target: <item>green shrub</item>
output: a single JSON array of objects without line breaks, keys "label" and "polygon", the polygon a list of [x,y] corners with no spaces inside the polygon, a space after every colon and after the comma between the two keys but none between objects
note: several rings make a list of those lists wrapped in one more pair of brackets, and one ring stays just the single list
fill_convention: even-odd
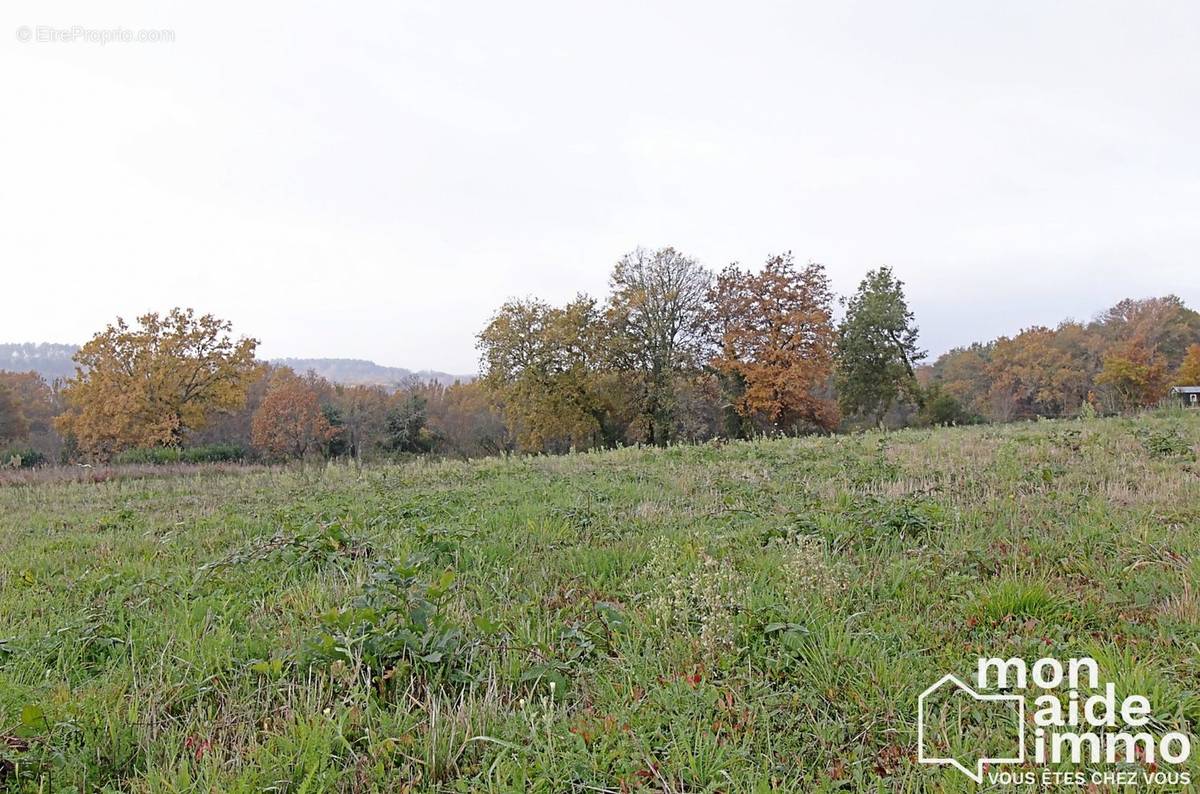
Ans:
[{"label": "green shrub", "polygon": [[956,398],[942,390],[939,384],[935,384],[926,391],[924,404],[919,412],[918,423],[924,426],[944,426],[978,424],[982,422],[982,418],[966,409]]},{"label": "green shrub", "polygon": [[164,447],[131,449],[120,453],[113,458],[113,463],[120,465],[140,464],[145,465],[165,465],[183,463],[241,462],[247,458],[247,451],[239,444],[225,443],[183,448]]},{"label": "green shrub", "polygon": [[467,640],[461,626],[449,616],[445,607],[455,576],[451,570],[443,570],[431,583],[427,577],[427,558],[415,556],[402,563],[377,561],[360,595],[344,608],[331,610],[321,616],[323,632],[307,646],[308,665],[330,664],[339,661],[352,666],[363,682],[381,693],[386,692],[392,683],[413,681],[433,688],[470,683],[473,679],[467,669],[476,644]]},{"label": "green shrub", "polygon": [[1174,428],[1168,428],[1161,431],[1147,430],[1138,434],[1143,447],[1152,458],[1168,458],[1179,457],[1194,460],[1195,454],[1185,438]]},{"label": "green shrub", "polygon": [[918,495],[910,495],[891,500],[870,496],[862,497],[851,513],[858,523],[860,536],[869,539],[892,537],[918,538],[942,529],[945,521],[945,510],[938,503]]},{"label": "green shrub", "polygon": [[0,468],[6,467],[10,468],[31,469],[45,464],[48,460],[44,454],[32,448],[24,447],[10,447],[0,451]]},{"label": "green shrub", "polygon": [[181,462],[181,451],[176,448],[140,448],[126,450],[117,454],[111,462],[118,465],[146,464],[153,465],[163,465]]},{"label": "green shrub", "polygon": [[248,453],[245,447],[235,443],[223,443],[198,446],[182,449],[183,462],[192,463],[244,462],[248,457]]}]

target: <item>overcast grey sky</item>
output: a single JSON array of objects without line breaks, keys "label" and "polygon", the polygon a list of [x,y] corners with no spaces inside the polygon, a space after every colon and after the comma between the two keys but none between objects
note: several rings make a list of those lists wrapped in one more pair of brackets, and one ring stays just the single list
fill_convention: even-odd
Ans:
[{"label": "overcast grey sky", "polygon": [[[1008,2],[757,3],[551,2],[238,3],[62,3],[7,0],[0,35],[0,259],[3,265],[0,341],[82,341],[115,317],[184,304],[225,317],[262,341],[262,355],[361,357],[392,365],[466,372],[475,370],[474,335],[503,298],[532,294],[559,302],[582,290],[602,296],[611,264],[631,247],[674,245],[716,269],[734,260],[755,265],[780,249],[827,264],[839,292],[850,292],[867,268],[889,263],[906,282],[925,345],[933,351],[1072,316],[1083,320],[1122,297],[1175,293],[1196,308],[1200,292],[1200,3]],[[171,29],[174,42],[38,41],[40,28]]]}]

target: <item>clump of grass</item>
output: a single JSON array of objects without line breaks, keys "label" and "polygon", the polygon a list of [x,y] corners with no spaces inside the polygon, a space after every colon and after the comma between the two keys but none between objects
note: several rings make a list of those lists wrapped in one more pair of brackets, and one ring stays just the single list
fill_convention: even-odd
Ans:
[{"label": "clump of grass", "polygon": [[995,583],[980,593],[977,600],[975,611],[982,620],[993,623],[1011,619],[1032,619],[1047,622],[1053,621],[1061,616],[1065,608],[1065,601],[1051,591],[1047,584],[1041,580],[1019,579],[1007,579]]},{"label": "clump of grass", "polygon": [[1159,607],[1159,613],[1167,619],[1181,623],[1194,626],[1200,625],[1200,595],[1196,592],[1188,581],[1184,581],[1180,591],[1168,597]]}]

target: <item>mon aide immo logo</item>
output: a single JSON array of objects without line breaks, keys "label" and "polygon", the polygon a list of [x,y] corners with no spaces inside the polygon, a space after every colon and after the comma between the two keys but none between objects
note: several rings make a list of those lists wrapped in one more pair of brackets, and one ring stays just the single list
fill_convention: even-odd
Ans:
[{"label": "mon aide immo logo", "polygon": [[[976,783],[1007,786],[1081,786],[1190,785],[1190,774],[1183,766],[1191,756],[1191,738],[1179,731],[1156,732],[1152,705],[1144,694],[1126,694],[1119,697],[1112,681],[1103,681],[1098,663],[1089,657],[1067,659],[1041,658],[1031,665],[1019,658],[980,657],[973,686],[952,675],[945,675],[918,696],[918,762],[955,767]],[[989,726],[999,743],[989,744],[969,731],[966,710]]]}]

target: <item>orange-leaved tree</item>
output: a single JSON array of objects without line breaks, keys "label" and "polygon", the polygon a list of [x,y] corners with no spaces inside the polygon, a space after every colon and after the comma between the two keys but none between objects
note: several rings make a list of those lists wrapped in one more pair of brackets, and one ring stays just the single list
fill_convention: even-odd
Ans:
[{"label": "orange-leaved tree", "polygon": [[1183,360],[1174,377],[1175,385],[1188,386],[1195,386],[1200,385],[1200,344],[1193,344],[1188,347]]},{"label": "orange-leaved tree", "polygon": [[37,371],[26,372],[0,372],[0,389],[9,389],[16,404],[17,410],[26,421],[28,433],[50,433],[53,420],[58,411],[54,390]]},{"label": "orange-leaved tree", "polygon": [[247,388],[254,376],[256,339],[231,337],[231,324],[208,314],[197,316],[192,309],[174,308],[165,317],[153,312],[139,317],[134,327],[119,318],[85,345],[75,354],[76,374],[62,393],[67,409],[56,421],[60,431],[74,438],[81,452],[104,457],[130,447],[174,446],[181,444],[190,432],[203,426],[214,412],[237,409],[244,401]]},{"label": "orange-leaved tree", "polygon": [[1105,355],[1102,370],[1096,378],[1096,384],[1110,387],[1115,397],[1115,407],[1124,410],[1146,407],[1154,404],[1166,394],[1168,386],[1168,369],[1164,356],[1135,341],[1117,345]]},{"label": "orange-leaved tree", "polygon": [[812,263],[797,269],[789,253],[769,258],[761,272],[755,274],[732,265],[720,273],[710,297],[711,313],[720,348],[712,363],[715,369],[738,384],[740,393],[734,397],[736,410],[744,417],[762,417],[780,431],[815,427],[827,431],[835,428],[839,420],[838,407],[828,391],[834,365],[835,330],[832,321],[833,294],[823,265]]},{"label": "orange-leaved tree", "polygon": [[1013,338],[1002,337],[993,344],[987,369],[991,379],[989,401],[991,417],[1000,420],[1038,416],[1056,417],[1076,413],[1087,397],[1088,385],[1087,362],[1076,348],[1068,343],[1077,326],[1065,323],[1056,330],[1038,326],[1024,329]]},{"label": "orange-leaved tree", "polygon": [[323,411],[313,386],[286,368],[273,372],[272,381],[262,402],[253,417],[251,429],[253,445],[272,458],[304,457],[307,453],[318,450],[335,435],[336,431],[330,424]]},{"label": "orange-leaved tree", "polygon": [[23,438],[28,434],[29,426],[18,402],[17,396],[7,384],[0,382],[0,444]]}]

